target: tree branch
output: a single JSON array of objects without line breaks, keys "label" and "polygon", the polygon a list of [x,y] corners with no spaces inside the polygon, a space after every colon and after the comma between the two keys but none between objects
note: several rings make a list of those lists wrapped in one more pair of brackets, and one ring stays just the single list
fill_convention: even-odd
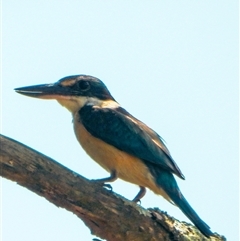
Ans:
[{"label": "tree branch", "polygon": [[[0,172],[1,176],[16,182],[20,185],[43,197],[55,205],[66,209],[77,215],[90,229],[93,234],[109,241],[135,241],[180,240],[209,240],[202,235],[194,226],[186,223],[181,223],[160,210],[154,209],[147,210],[136,204],[112,192],[105,189],[100,185],[85,178],[67,168],[48,157],[10,138],[0,135],[1,140],[0,149]],[[225,240],[225,238],[216,234],[216,237],[212,237],[211,240]]]}]

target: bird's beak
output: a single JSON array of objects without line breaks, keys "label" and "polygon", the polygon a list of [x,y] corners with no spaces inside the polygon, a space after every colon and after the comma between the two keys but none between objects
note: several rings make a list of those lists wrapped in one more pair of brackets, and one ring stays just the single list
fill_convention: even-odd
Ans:
[{"label": "bird's beak", "polygon": [[67,98],[67,96],[66,89],[59,85],[55,84],[43,84],[41,85],[28,86],[24,87],[16,88],[14,89],[17,93],[25,95],[31,97],[46,99],[54,99]]}]

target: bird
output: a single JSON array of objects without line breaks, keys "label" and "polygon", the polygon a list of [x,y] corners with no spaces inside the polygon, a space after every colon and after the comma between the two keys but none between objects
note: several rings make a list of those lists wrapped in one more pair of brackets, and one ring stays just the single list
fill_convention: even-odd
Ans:
[{"label": "bird", "polygon": [[209,237],[213,235],[210,228],[198,215],[190,205],[181,192],[174,176],[185,179],[183,174],[172,157],[161,136],[152,129],[125,110],[114,98],[104,83],[98,78],[88,75],[73,75],[65,77],[54,83],[29,86],[14,89],[17,93],[32,97],[44,99],[54,99],[71,112],[73,120],[73,127],[77,140],[88,155],[108,172],[111,173],[109,177],[95,180],[103,184],[114,181],[118,178],[139,186],[140,190],[132,201],[137,202],[146,194],[146,188],[163,197],[171,203],[179,207],[181,211],[185,214],[200,231],[204,236]]}]

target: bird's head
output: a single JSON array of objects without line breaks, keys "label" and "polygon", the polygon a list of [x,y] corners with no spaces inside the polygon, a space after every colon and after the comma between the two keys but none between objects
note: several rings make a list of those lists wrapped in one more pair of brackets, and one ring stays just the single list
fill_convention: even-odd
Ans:
[{"label": "bird's head", "polygon": [[54,99],[73,113],[79,110],[86,102],[90,101],[94,102],[113,101],[115,102],[114,98],[111,95],[107,88],[102,81],[97,78],[87,75],[76,75],[72,76],[64,77],[55,83],[51,84],[46,84],[30,86],[22,87],[14,89],[16,92],[24,95],[37,98],[48,99]]}]

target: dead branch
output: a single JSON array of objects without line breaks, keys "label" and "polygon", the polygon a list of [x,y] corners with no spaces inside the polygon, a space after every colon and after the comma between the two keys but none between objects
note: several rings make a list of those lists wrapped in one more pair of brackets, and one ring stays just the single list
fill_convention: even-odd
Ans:
[{"label": "dead branch", "polygon": [[[181,240],[210,240],[203,236],[195,227],[190,224],[176,220],[160,210],[152,209],[147,210],[136,204],[122,197],[83,177],[46,156],[10,138],[0,135],[1,140],[0,147],[0,173],[3,177],[11,180],[39,195],[43,197],[55,205],[66,209],[77,215],[89,228],[93,234],[101,238],[111,241],[134,241]],[[212,237],[211,240],[225,240],[225,238],[216,234],[216,237]]]}]

